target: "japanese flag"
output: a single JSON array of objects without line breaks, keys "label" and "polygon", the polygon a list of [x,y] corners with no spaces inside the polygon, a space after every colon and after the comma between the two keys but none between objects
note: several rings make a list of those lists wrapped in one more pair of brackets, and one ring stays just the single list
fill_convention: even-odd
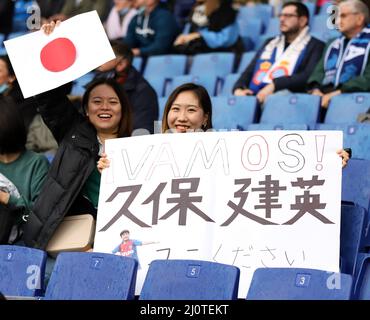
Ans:
[{"label": "japanese flag", "polygon": [[108,61],[114,59],[115,55],[112,49],[99,17],[96,11],[93,11],[78,15],[63,22],[57,27],[51,35],[46,35],[42,30],[3,42],[7,51],[22,91],[24,98],[26,98],[53,89],[78,78]]}]

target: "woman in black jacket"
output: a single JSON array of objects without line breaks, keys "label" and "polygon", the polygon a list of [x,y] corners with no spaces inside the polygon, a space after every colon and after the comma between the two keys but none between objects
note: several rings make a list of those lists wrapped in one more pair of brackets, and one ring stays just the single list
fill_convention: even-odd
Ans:
[{"label": "woman in black jacket", "polygon": [[100,79],[90,84],[83,97],[83,107],[85,115],[80,114],[60,88],[42,94],[37,97],[40,112],[44,121],[53,134],[59,146],[43,188],[37,200],[25,226],[23,239],[26,245],[37,248],[45,249],[52,235],[65,215],[70,212],[72,214],[87,213],[96,214],[100,182],[100,175],[95,165],[104,149],[105,140],[115,138],[131,136],[131,108],[126,95],[121,86],[112,79]]}]

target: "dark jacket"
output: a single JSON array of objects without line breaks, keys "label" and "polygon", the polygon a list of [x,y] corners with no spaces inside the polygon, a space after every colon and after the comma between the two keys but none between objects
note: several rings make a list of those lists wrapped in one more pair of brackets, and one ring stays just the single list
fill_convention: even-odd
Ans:
[{"label": "dark jacket", "polygon": [[133,120],[133,129],[145,129],[152,133],[154,132],[154,121],[158,120],[158,102],[157,95],[155,91],[150,85],[134,67],[131,67],[128,72],[128,76],[123,86],[127,95],[132,106]]},{"label": "dark jacket", "polygon": [[324,59],[326,55],[328,48],[332,42],[331,40],[326,46],[323,54],[320,60],[316,65],[316,66],[309,78],[307,84],[307,90],[311,90],[317,88],[324,93],[328,93],[340,89],[342,93],[359,92],[370,92],[370,59],[369,57],[363,74],[352,78],[346,82],[341,84],[336,87],[332,84],[325,85],[321,85],[325,75],[324,66]]},{"label": "dark jacket", "polygon": [[149,15],[148,26],[145,25],[145,13],[137,14],[132,20],[129,25],[125,41],[131,48],[139,48],[142,56],[166,54],[170,52],[173,43],[179,33],[179,28],[172,13],[158,5]]},{"label": "dark jacket", "polygon": [[[305,92],[307,80],[312,72],[317,63],[320,59],[322,53],[325,46],[323,42],[311,36],[311,40],[308,42],[305,54],[300,64],[291,76],[284,77],[280,77],[273,80],[275,87],[275,92],[284,89],[289,90],[293,92]],[[266,41],[262,47],[257,53],[247,68],[242,74],[233,87],[233,91],[239,88],[243,88],[244,89],[248,88],[252,78],[254,74],[254,70],[257,62],[265,47],[272,38],[266,40]]]},{"label": "dark jacket", "polygon": [[15,5],[15,1],[11,0],[4,0],[0,1],[0,33],[7,34],[8,34],[12,32],[13,20]]},{"label": "dark jacket", "polygon": [[96,130],[88,121],[85,117],[81,115],[64,94],[63,94],[56,89],[48,92],[37,97],[40,112],[44,121],[51,131],[58,143],[59,147],[51,166],[43,187],[39,196],[35,203],[33,211],[24,227],[24,241],[27,246],[33,247],[41,249],[45,249],[51,237],[61,221],[79,194],[86,181],[94,169],[98,158],[99,147]]}]

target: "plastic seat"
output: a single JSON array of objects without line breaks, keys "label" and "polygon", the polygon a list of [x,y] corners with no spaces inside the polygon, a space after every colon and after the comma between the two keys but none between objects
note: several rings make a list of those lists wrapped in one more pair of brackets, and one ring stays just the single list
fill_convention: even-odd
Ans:
[{"label": "plastic seat", "polygon": [[353,202],[363,207],[369,212],[370,206],[370,160],[357,159],[351,158],[348,162],[347,166],[342,170],[342,200],[345,201]]},{"label": "plastic seat", "polygon": [[352,281],[352,276],[347,274],[335,274],[320,270],[300,268],[259,268],[254,271],[252,281],[247,296],[247,300],[349,300],[351,297]]},{"label": "plastic seat", "polygon": [[314,128],[318,120],[320,108],[320,98],[321,97],[307,94],[299,94],[283,95],[275,94],[268,97],[264,105],[264,109],[261,116],[260,123],[285,124],[307,124],[310,128]]},{"label": "plastic seat", "polygon": [[256,124],[252,124],[248,125],[247,129],[248,131],[263,130],[308,130],[308,126],[304,124],[289,124],[279,125],[263,123],[254,123]]},{"label": "plastic seat", "polygon": [[212,97],[212,104],[213,108],[212,113],[212,120],[213,128],[219,130],[238,130],[243,131],[247,130],[248,125],[254,122],[256,117],[257,107],[257,99],[253,96],[231,96],[221,97]]},{"label": "plastic seat", "polygon": [[205,73],[204,74],[196,75],[187,75],[177,76],[173,78],[171,82],[167,85],[166,89],[165,96],[169,96],[172,92],[174,89],[183,84],[188,83],[193,83],[204,86],[210,96],[214,96],[216,92],[216,87],[218,82],[217,80],[217,76],[213,74],[209,74]]},{"label": "plastic seat", "polygon": [[226,96],[231,95],[233,94],[233,90],[232,90],[237,80],[239,79],[240,75],[241,74],[230,74],[226,76],[221,92],[217,95],[222,96]]},{"label": "plastic seat", "polygon": [[16,296],[33,297],[43,295],[43,287],[46,258],[46,252],[36,249],[12,245],[0,245],[0,292],[7,296]]},{"label": "plastic seat", "polygon": [[159,56],[152,56],[148,58],[145,68],[144,73],[144,77],[151,76],[162,76],[166,78],[172,78],[172,77],[185,74],[186,63],[187,59],[186,55],[161,55]]},{"label": "plastic seat", "polygon": [[[261,19],[259,18],[250,18],[246,19],[238,19],[237,21],[239,28],[239,34],[243,40],[244,46],[244,50],[247,51],[254,48],[263,29],[263,23]],[[246,40],[245,42],[244,38],[247,38],[251,40],[253,44],[251,46]]]},{"label": "plastic seat", "polygon": [[162,98],[158,98],[159,113],[158,114],[158,121],[162,121],[164,111],[166,102],[167,102],[168,98],[169,97],[160,97]]},{"label": "plastic seat", "polygon": [[192,63],[190,67],[189,74],[194,75],[214,75],[220,78],[224,78],[228,74],[232,73],[234,62],[235,57],[234,53],[228,52],[218,52],[216,53],[210,53],[200,54],[194,55]]},{"label": "plastic seat", "polygon": [[352,149],[352,158],[365,159],[370,160],[370,125],[368,124],[357,123],[355,124],[317,124],[316,127],[317,130],[339,130],[343,132],[343,145]]},{"label": "plastic seat", "polygon": [[73,86],[71,91],[71,95],[74,96],[83,96],[83,95],[85,92],[86,88],[85,88],[87,84],[93,80],[95,76],[95,73],[93,72],[89,72],[81,77],[75,80],[74,79]]},{"label": "plastic seat", "polygon": [[340,249],[341,265],[340,269],[342,273],[354,275],[355,273],[355,267],[358,254],[362,248],[362,242],[365,236],[365,225],[366,211],[363,207],[355,205],[343,204],[341,206],[341,221],[340,244]]},{"label": "plastic seat", "polygon": [[139,299],[142,300],[233,300],[237,299],[240,271],[237,267],[218,263],[196,260],[154,260],[150,264]]},{"label": "plastic seat", "polygon": [[137,56],[135,57],[134,58],[132,64],[135,68],[137,71],[142,72],[143,62],[143,58],[138,56]]},{"label": "plastic seat", "polygon": [[335,96],[331,99],[330,104],[325,117],[325,123],[344,123],[346,124],[355,123],[359,114],[364,113],[370,108],[370,93],[351,93],[347,94],[343,94]]},{"label": "plastic seat", "polygon": [[255,51],[244,52],[241,58],[241,60],[238,67],[237,73],[240,74],[244,72],[254,57],[256,53]]},{"label": "plastic seat", "polygon": [[354,295],[355,299],[360,300],[370,300],[370,254],[363,254],[361,258],[361,261],[359,261],[359,270],[354,287]]},{"label": "plastic seat", "polygon": [[109,254],[102,253],[72,252],[62,252],[58,256],[48,284],[45,295],[45,300],[130,300],[134,299],[134,292],[135,288],[138,263],[135,259]]},{"label": "plastic seat", "polygon": [[269,23],[269,22],[272,17],[273,13],[273,8],[271,5],[267,4],[256,4],[252,6],[244,6],[240,7],[237,18],[239,20],[247,20],[253,18],[259,18],[261,19],[265,30]]},{"label": "plastic seat", "polygon": [[149,82],[149,83],[155,91],[158,97],[162,97],[164,92],[166,81],[165,77],[161,75],[152,74],[154,75],[149,75],[144,78]]}]

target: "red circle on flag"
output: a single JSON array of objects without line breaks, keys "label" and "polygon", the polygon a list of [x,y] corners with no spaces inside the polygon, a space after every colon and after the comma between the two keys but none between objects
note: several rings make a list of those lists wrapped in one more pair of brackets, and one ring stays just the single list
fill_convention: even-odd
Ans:
[{"label": "red circle on flag", "polygon": [[45,69],[52,72],[59,72],[63,71],[67,69],[75,63],[76,57],[76,48],[72,41],[66,38],[57,38],[46,45],[41,51],[40,56],[41,62]]}]

